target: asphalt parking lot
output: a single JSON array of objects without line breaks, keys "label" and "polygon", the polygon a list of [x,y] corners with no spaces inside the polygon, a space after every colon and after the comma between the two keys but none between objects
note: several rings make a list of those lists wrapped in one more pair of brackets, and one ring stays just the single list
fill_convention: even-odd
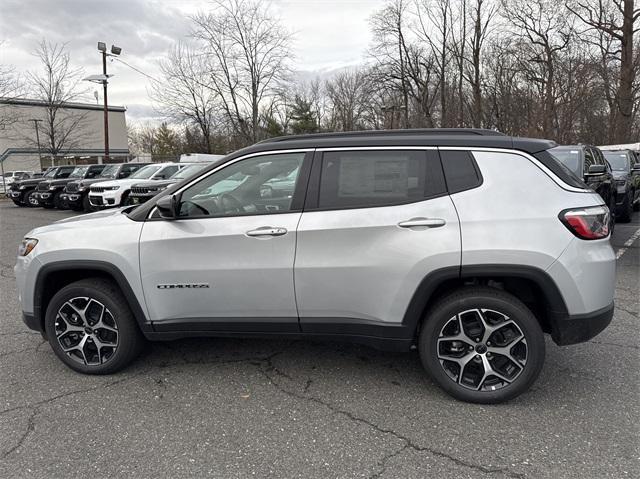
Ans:
[{"label": "asphalt parking lot", "polygon": [[314,477],[555,478],[640,478],[640,318],[640,213],[635,213],[632,223],[617,225],[612,242],[619,255],[615,317],[610,327],[588,343],[560,348],[548,340],[546,364],[535,387],[514,401],[497,407],[459,403],[445,395],[424,373],[416,353],[395,355],[351,344],[229,339],[186,340],[153,344],[133,366],[116,375],[103,377],[81,376],[64,367],[38,333],[27,330],[21,320],[12,270],[18,241],[31,229],[74,214],[67,212],[20,208],[0,200],[0,477],[253,477]]}]

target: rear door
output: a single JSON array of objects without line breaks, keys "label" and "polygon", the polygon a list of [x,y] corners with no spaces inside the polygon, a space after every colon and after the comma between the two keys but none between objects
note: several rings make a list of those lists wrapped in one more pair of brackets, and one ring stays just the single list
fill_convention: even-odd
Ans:
[{"label": "rear door", "polygon": [[305,208],[298,229],[295,269],[296,296],[302,331],[313,333],[347,333],[396,337],[411,299],[422,280],[431,272],[448,267],[457,272],[461,256],[460,229],[455,208],[447,192],[437,149],[365,148],[317,150]]}]

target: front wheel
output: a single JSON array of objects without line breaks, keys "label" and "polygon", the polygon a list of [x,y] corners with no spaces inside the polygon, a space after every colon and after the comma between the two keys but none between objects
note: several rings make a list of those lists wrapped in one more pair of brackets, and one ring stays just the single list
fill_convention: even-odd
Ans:
[{"label": "front wheel", "polygon": [[543,365],[545,353],[544,335],[538,322],[529,309],[519,300],[509,293],[489,287],[469,287],[458,291],[442,299],[427,314],[419,338],[419,349],[422,363],[435,381],[449,394],[459,400],[476,403],[494,404],[510,400],[526,391],[537,378]]},{"label": "front wheel", "polygon": [[39,207],[40,205],[38,200],[35,195],[37,194],[36,190],[32,190],[25,194],[24,198],[24,202],[26,206],[31,207]]},{"label": "front wheel", "polygon": [[125,299],[117,286],[110,281],[98,277],[75,282],[63,288],[54,295],[47,308],[45,319],[46,335],[54,352],[63,363],[75,371],[87,374],[108,374],[116,372],[128,365],[138,355],[144,341],[135,319]]}]

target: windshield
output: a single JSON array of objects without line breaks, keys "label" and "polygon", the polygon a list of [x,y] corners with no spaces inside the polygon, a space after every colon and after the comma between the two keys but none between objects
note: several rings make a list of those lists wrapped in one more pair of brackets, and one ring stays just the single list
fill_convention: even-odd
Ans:
[{"label": "windshield", "polygon": [[612,170],[617,171],[624,171],[628,170],[628,158],[626,153],[620,152],[608,151],[603,152],[605,157],[611,166]]},{"label": "windshield", "polygon": [[43,177],[47,178],[54,177],[55,177],[57,170],[58,169],[50,169],[45,173]]},{"label": "windshield", "polygon": [[115,178],[118,171],[120,165],[109,165],[104,168],[98,178]]},{"label": "windshield", "polygon": [[209,165],[205,163],[206,164],[192,165],[184,168],[180,170],[170,177],[170,179],[182,179],[186,178]]},{"label": "windshield", "polygon": [[152,177],[163,165],[149,165],[142,168],[129,176],[129,179],[147,179]]},{"label": "windshield", "polygon": [[82,166],[80,167],[76,167],[72,172],[69,177],[72,178],[83,178],[85,174],[88,169],[88,166]]},{"label": "windshield", "polygon": [[562,148],[556,148],[558,147],[548,150],[558,161],[566,167],[573,173],[579,177],[583,176],[582,175],[582,170],[580,162],[580,151],[576,149]]}]

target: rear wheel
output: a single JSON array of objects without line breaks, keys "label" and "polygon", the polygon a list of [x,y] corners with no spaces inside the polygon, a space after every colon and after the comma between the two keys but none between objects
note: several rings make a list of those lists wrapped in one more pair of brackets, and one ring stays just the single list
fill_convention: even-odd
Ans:
[{"label": "rear wheel", "polygon": [[622,205],[620,207],[620,214],[615,217],[620,222],[626,223],[631,221],[631,217],[633,212],[633,207],[631,197],[632,192],[626,192]]},{"label": "rear wheel", "polygon": [[120,370],[129,364],[140,352],[144,340],[133,315],[123,295],[113,282],[99,278],[92,278],[73,283],[63,288],[55,294],[48,306],[45,319],[46,335],[55,354],[70,368],[85,374],[109,374]]},{"label": "rear wheel", "polygon": [[544,335],[537,320],[526,306],[514,296],[501,290],[487,287],[470,287],[458,291],[444,298],[429,311],[419,337],[419,349],[422,363],[433,378],[448,394],[460,400],[477,403],[499,403],[512,399],[526,391],[537,378],[543,365],[545,353]]}]

